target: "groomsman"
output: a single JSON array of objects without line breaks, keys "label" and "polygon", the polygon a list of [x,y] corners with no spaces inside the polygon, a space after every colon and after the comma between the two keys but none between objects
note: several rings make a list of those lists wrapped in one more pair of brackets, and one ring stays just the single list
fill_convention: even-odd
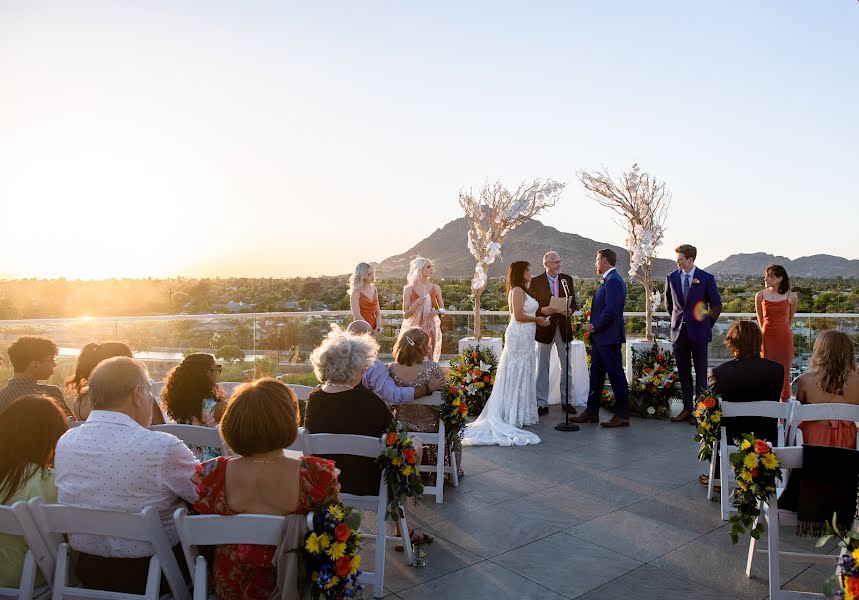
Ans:
[{"label": "groomsman", "polygon": [[556,251],[549,251],[543,256],[544,273],[533,278],[530,284],[530,292],[539,303],[538,314],[550,317],[550,326],[536,328],[535,339],[537,346],[537,367],[536,392],[539,416],[548,413],[550,357],[553,344],[557,349],[561,363],[560,393],[563,410],[571,414],[576,414],[576,409],[567,396],[567,392],[573,392],[567,380],[569,375],[565,368],[567,346],[572,339],[572,331],[569,317],[549,307],[551,298],[569,296],[570,310],[574,312],[577,308],[572,276],[561,273],[562,259]]},{"label": "groomsman", "polygon": [[[666,280],[665,307],[671,318],[671,337],[681,386],[683,409],[672,421],[677,422],[688,422],[692,416],[693,398],[706,388],[708,372],[708,345],[712,338],[712,328],[722,309],[721,299],[714,276],[695,266],[697,250],[694,246],[683,244],[675,248],[678,270],[669,274]],[[694,363],[695,380],[694,391],[691,370]]]},{"label": "groomsman", "polygon": [[617,257],[612,249],[602,249],[596,253],[595,268],[600,277],[598,287],[592,303],[590,322],[585,326],[585,330],[591,333],[591,358],[590,381],[587,409],[580,415],[570,419],[571,423],[598,423],[600,404],[607,374],[616,399],[615,415],[609,420],[601,423],[604,428],[629,427],[629,399],[628,386],[622,362],[621,348],[625,338],[623,311],[626,297],[626,284],[615,268]]}]

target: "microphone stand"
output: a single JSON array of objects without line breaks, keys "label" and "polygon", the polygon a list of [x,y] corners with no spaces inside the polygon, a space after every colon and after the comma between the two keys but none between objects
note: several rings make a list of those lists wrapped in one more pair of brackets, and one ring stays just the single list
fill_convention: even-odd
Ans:
[{"label": "microphone stand", "polygon": [[[562,403],[563,409],[565,413],[565,421],[556,425],[554,430],[569,432],[577,431],[580,429],[578,425],[569,422],[569,416],[570,396],[569,392],[570,380],[570,361],[569,352],[571,340],[565,340],[565,390],[566,406]],[[571,316],[571,298],[565,279],[563,285],[566,294],[565,299],[566,300],[565,325],[564,329],[566,330],[566,325],[569,321]],[[563,334],[561,338],[567,338]]]}]

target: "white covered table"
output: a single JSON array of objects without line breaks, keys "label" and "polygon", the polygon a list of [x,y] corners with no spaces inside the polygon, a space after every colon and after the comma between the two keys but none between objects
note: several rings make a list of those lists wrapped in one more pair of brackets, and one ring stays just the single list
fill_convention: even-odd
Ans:
[{"label": "white covered table", "polygon": [[[586,352],[584,342],[580,341],[571,341],[570,346],[570,394],[575,406],[586,406],[589,389],[589,373],[587,365]],[[549,404],[561,404],[560,382],[562,366],[565,360],[562,351],[560,356],[553,344],[550,359],[549,396]]]}]

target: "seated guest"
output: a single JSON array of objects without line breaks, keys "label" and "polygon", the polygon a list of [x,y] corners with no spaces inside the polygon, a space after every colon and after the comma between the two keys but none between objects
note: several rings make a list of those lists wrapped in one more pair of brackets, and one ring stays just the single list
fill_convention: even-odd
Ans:
[{"label": "seated guest", "polygon": [[[432,378],[443,380],[445,375],[440,365],[427,357],[430,339],[425,330],[416,327],[402,331],[393,348],[394,362],[387,365],[392,378],[398,386],[404,386],[416,389],[427,386]],[[406,424],[409,431],[430,432],[438,432],[439,424],[439,415],[434,407],[420,404],[402,404],[395,408],[396,418]],[[437,460],[437,448],[432,446],[424,449],[422,464],[435,466]],[[457,453],[457,463],[461,468],[461,448]],[[445,464],[450,464],[449,456],[445,456]]]},{"label": "seated guest", "polygon": [[[384,401],[372,392],[360,385],[365,371],[376,359],[379,344],[370,335],[354,335],[342,331],[335,326],[320,346],[313,351],[310,357],[317,379],[324,383],[309,395],[305,411],[305,429],[310,433],[325,433],[348,434],[381,437],[394,420],[394,415]],[[342,492],[357,495],[377,495],[379,491],[380,473],[374,458],[334,455],[323,457],[334,460],[341,472],[339,477]],[[431,541],[431,537],[411,531],[412,542]],[[415,440],[415,451],[420,456],[419,442]]]},{"label": "seated guest", "polygon": [[[199,513],[229,515],[245,513],[280,515],[309,512],[316,504],[339,500],[338,471],[332,461],[314,457],[289,458],[282,452],[296,440],[299,426],[298,404],[294,393],[284,384],[274,379],[264,378],[241,386],[232,397],[221,422],[224,439],[233,451],[241,456],[216,458],[199,465],[193,478],[199,498],[194,507]],[[218,546],[213,566],[215,592],[220,599],[268,600],[277,585],[277,572],[272,563],[277,547],[245,544]]]},{"label": "seated guest", "polygon": [[[711,370],[709,384],[713,392],[721,396],[721,400],[729,402],[779,401],[783,382],[783,367],[780,363],[760,357],[763,336],[756,322],[742,320],[731,325],[725,337],[725,344],[735,358]],[[751,433],[774,444],[777,442],[777,420],[765,417],[735,417],[723,419],[728,442],[733,444],[734,440],[742,434]],[[707,485],[709,476],[703,475],[698,478],[702,484]],[[717,454],[715,458],[717,473],[719,466]]]},{"label": "seated guest", "polygon": [[[147,430],[152,418],[153,400],[148,372],[142,362],[126,357],[115,357],[103,361],[95,367],[89,379],[89,394],[92,410],[86,424],[68,431],[57,443],[55,462],[56,483],[59,503],[82,507],[136,513],[148,506],[157,508],[169,542],[182,557],[172,514],[184,501],[193,502],[197,498],[191,478],[198,463],[186,445],[170,434]],[[129,593],[141,593],[145,591],[151,547],[148,543],[101,536],[69,534],[69,543],[78,553],[77,574],[86,587]]]},{"label": "seated guest", "polygon": [[[12,401],[0,415],[0,504],[7,506],[39,496],[49,503],[57,502],[57,494],[52,467],[56,442],[67,429],[65,414],[51,397],[36,395],[26,395]],[[21,571],[28,548],[22,537],[0,534],[0,587],[19,587]],[[44,584],[43,575],[38,571],[36,579],[36,586]]]},{"label": "seated guest", "polygon": [[66,403],[62,390],[55,385],[39,384],[40,381],[49,379],[54,372],[57,364],[55,360],[59,350],[56,344],[49,339],[25,336],[18,339],[9,346],[7,350],[14,372],[13,378],[9,380],[7,386],[0,391],[0,413],[12,401],[21,396],[30,394],[45,395],[55,399],[68,417],[72,415]]},{"label": "seated guest", "polygon": [[[835,330],[825,330],[818,335],[813,348],[809,369],[798,378],[797,400],[804,404],[836,403],[859,404],[859,375],[856,364],[854,343],[846,333]],[[834,421],[824,420],[804,422],[798,425],[803,434],[804,444],[855,449],[857,431],[854,422],[838,420]]]},{"label": "seated guest", "polygon": [[[201,353],[193,353],[186,357],[168,373],[160,396],[166,413],[176,423],[216,428],[227,406],[217,382],[222,368],[211,354]],[[195,447],[191,449],[200,461],[208,460],[220,456],[219,449],[208,447]]]},{"label": "seated guest", "polygon": [[[387,403],[391,405],[410,403],[417,399],[430,395],[435,391],[440,390],[444,384],[443,377],[432,376],[426,383],[420,386],[400,386],[393,380],[385,363],[376,359],[365,372],[361,382],[363,387],[375,393]],[[365,320],[355,320],[347,328],[347,333],[357,335],[372,334],[372,327]]]}]

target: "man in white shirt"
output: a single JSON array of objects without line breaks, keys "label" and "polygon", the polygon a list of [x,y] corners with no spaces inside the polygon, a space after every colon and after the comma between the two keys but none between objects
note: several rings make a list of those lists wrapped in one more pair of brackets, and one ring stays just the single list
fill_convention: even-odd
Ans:
[{"label": "man in white shirt", "polygon": [[[198,462],[185,444],[173,435],[146,429],[151,424],[153,400],[148,373],[143,363],[129,357],[115,357],[101,362],[93,371],[89,380],[89,394],[92,410],[86,423],[65,433],[56,445],[55,472],[59,503],[81,507],[136,512],[148,506],[157,507],[170,544],[176,547],[179,539],[171,515],[184,501],[193,502],[197,498],[191,479]],[[87,587],[134,593],[143,593],[151,548],[147,543],[115,538],[75,534],[69,536],[70,545],[79,552],[78,575]]]}]

